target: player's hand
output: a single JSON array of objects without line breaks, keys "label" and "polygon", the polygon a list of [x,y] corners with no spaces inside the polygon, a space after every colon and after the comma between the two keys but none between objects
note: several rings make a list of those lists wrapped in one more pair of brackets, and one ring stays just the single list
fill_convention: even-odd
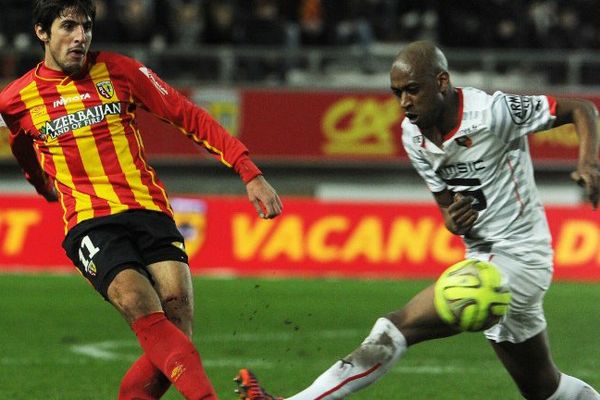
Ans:
[{"label": "player's hand", "polygon": [[246,184],[246,188],[250,202],[252,203],[260,218],[267,219],[275,218],[277,216],[282,212],[283,205],[279,197],[273,188],[262,175],[259,175]]},{"label": "player's hand", "polygon": [[450,218],[450,226],[448,227],[450,231],[458,235],[462,235],[467,233],[471,229],[478,217],[478,213],[472,206],[475,199],[470,196],[465,196],[459,193],[456,193],[453,198],[453,203],[448,207],[447,211]]},{"label": "player's hand", "polygon": [[571,179],[584,188],[586,197],[591,203],[594,210],[597,209],[600,197],[600,169],[596,165],[592,166],[588,166],[580,167],[571,173]]}]

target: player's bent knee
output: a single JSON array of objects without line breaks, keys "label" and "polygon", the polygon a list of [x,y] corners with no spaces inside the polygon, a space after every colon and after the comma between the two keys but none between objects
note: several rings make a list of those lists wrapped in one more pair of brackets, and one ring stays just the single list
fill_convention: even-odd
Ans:
[{"label": "player's bent knee", "polygon": [[193,304],[190,297],[187,293],[168,294],[164,299],[161,300],[163,308],[168,319],[172,322],[190,338],[192,334],[193,316]]},{"label": "player's bent knee", "polygon": [[400,331],[396,328],[392,322],[385,318],[380,318],[374,326],[368,337],[362,342],[360,346],[347,357],[347,361],[351,361],[359,365],[370,366],[377,364],[384,365],[384,366],[393,364],[406,350],[406,340]]},{"label": "player's bent knee", "polygon": [[163,311],[161,304],[156,293],[147,278],[133,269],[127,269],[120,272],[113,280],[109,286],[107,292],[109,301],[113,304],[130,323],[143,316],[156,312]]}]

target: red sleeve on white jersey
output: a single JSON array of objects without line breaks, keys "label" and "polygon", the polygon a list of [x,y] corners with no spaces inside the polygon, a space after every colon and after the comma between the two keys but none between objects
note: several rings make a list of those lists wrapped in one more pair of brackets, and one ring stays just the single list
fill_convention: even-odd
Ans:
[{"label": "red sleeve on white jersey", "polygon": [[546,96],[548,100],[549,105],[550,113],[552,116],[556,117],[556,113],[557,103],[556,98],[552,96]]}]

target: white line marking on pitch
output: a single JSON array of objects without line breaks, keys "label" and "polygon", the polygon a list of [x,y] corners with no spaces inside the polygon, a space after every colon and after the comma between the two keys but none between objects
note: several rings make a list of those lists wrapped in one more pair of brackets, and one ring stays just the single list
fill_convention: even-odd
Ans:
[{"label": "white line marking on pitch", "polygon": [[[106,341],[84,344],[79,344],[70,346],[71,352],[89,357],[93,359],[109,361],[118,360],[128,360],[133,361],[140,355],[132,355],[130,351],[122,351],[125,349],[135,349],[139,354],[139,346],[137,342],[133,340],[116,340],[112,341]],[[304,335],[296,333],[289,332],[282,332],[280,333],[244,333],[216,334],[201,336],[197,339],[199,343],[226,342],[245,342],[274,341],[287,341],[296,340]],[[330,339],[353,337],[361,333],[357,330],[323,330],[325,331],[311,332],[311,336]],[[214,366],[222,366],[238,365],[249,362],[246,360],[239,360],[221,359],[219,360],[206,360],[205,363],[209,364],[212,362]],[[272,365],[272,363],[259,360],[254,361],[260,365]]]}]

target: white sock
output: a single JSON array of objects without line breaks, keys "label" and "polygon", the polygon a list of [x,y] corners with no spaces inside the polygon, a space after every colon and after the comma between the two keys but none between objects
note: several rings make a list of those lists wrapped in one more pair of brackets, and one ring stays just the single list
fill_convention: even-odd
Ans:
[{"label": "white sock", "polygon": [[305,390],[287,399],[288,400],[333,400],[342,399],[351,394],[374,382],[385,374],[399,359],[407,351],[406,340],[402,334],[391,321],[385,318],[379,318],[374,325],[369,335],[358,348],[345,358],[337,362],[320,376]]},{"label": "white sock", "polygon": [[547,400],[600,400],[600,395],[588,384],[574,377],[561,373],[559,386],[554,394],[550,396]]}]

